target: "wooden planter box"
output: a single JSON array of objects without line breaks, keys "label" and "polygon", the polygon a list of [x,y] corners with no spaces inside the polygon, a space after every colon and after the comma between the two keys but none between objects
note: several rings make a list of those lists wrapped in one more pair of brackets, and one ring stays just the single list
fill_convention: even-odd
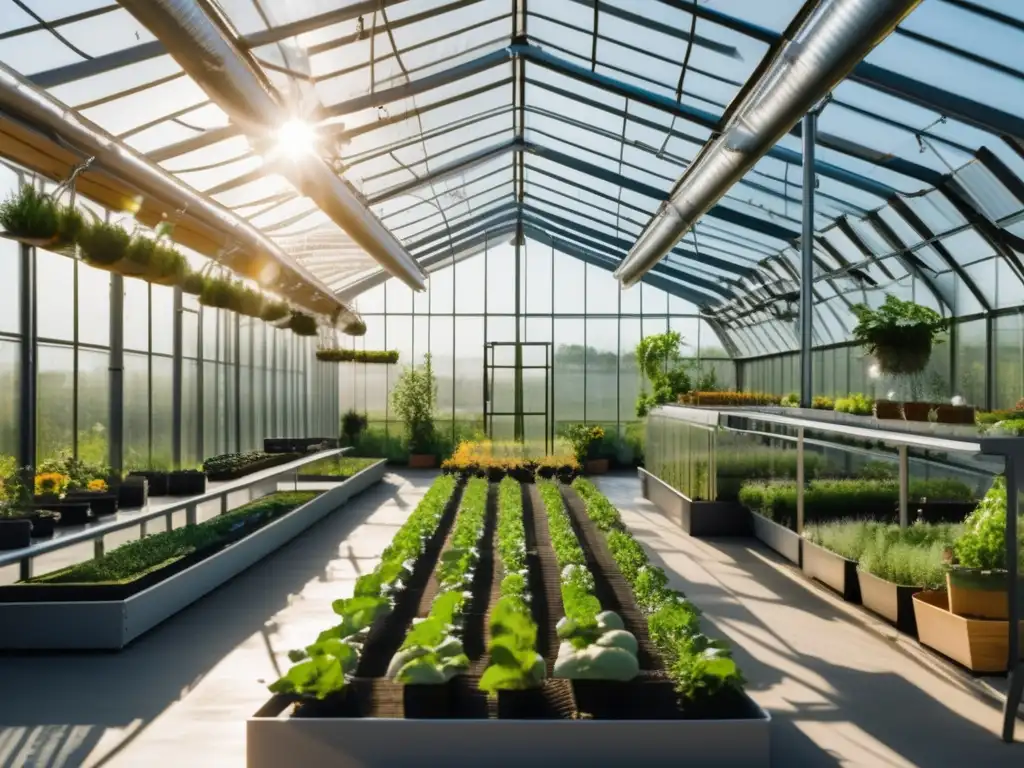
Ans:
[{"label": "wooden planter box", "polygon": [[857,572],[857,563],[842,557],[805,539],[802,543],[802,569],[805,575],[826,585],[838,593],[848,602],[856,604],[862,603]]},{"label": "wooden planter box", "polygon": [[644,496],[653,503],[671,520],[693,537],[734,536],[750,536],[752,532],[751,513],[743,506],[737,502],[729,502],[692,500],[687,497],[644,469],[638,469]]},{"label": "wooden planter box", "polygon": [[751,520],[755,537],[777,553],[791,562],[799,566],[801,564],[802,538],[794,531],[759,514],[751,512]]},{"label": "wooden planter box", "polygon": [[403,766],[442,766],[446,768],[520,768],[525,765],[604,766],[632,765],[656,768],[680,765],[766,767],[770,766],[770,716],[747,697],[749,716],[742,719],[702,720],[501,720],[495,719],[289,718],[285,704],[272,701],[247,722],[246,768],[397,768]]},{"label": "wooden planter box", "polygon": [[[0,650],[118,650],[270,554],[337,509],[351,498],[382,479],[386,470],[385,462],[381,460],[303,505],[211,555],[151,586],[121,599],[88,599],[43,601],[18,598],[0,604]],[[29,585],[12,585],[9,589],[22,596]]]},{"label": "wooden planter box", "polygon": [[917,636],[917,627],[914,610],[913,595],[921,591],[921,587],[901,585],[887,581],[858,568],[857,575],[863,606],[893,624],[901,631],[912,636]]},{"label": "wooden planter box", "polygon": [[[973,671],[981,673],[1001,673],[1006,671],[1009,651],[1009,621],[970,619],[950,613],[947,593],[940,591],[923,591],[915,594],[912,599],[920,642]],[[1024,633],[1024,620],[1019,627]]]},{"label": "wooden planter box", "polygon": [[[1004,572],[982,573],[969,571],[959,572],[947,572],[946,580],[950,611],[956,615],[978,619],[1009,620],[1008,575]],[[1018,580],[1018,598],[1024,608],[1024,575]]]},{"label": "wooden planter box", "polygon": [[437,457],[431,454],[410,454],[408,461],[409,468],[416,469],[434,469],[437,465]]},{"label": "wooden planter box", "polygon": [[608,472],[609,468],[609,460],[606,458],[601,458],[597,459],[588,459],[585,463],[585,472],[589,475],[600,475]]},{"label": "wooden planter box", "polygon": [[873,413],[876,419],[904,419],[900,403],[894,401],[882,400],[876,400],[873,407]]}]

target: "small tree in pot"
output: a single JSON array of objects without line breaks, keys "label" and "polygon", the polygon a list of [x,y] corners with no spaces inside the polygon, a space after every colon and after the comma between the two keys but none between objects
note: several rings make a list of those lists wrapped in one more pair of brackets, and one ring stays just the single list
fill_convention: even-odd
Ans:
[{"label": "small tree in pot", "polygon": [[362,432],[366,429],[368,422],[366,416],[351,409],[343,415],[341,422],[341,431],[348,445],[353,446],[356,444]]},{"label": "small tree in pot", "polygon": [[608,471],[608,460],[598,455],[599,447],[605,436],[604,430],[599,426],[588,426],[584,424],[573,424],[568,427],[565,432],[566,437],[572,445],[575,456],[580,465],[585,467],[586,471],[591,474],[599,474]]},{"label": "small tree in pot", "polygon": [[424,364],[417,368],[405,368],[391,393],[391,405],[395,412],[405,425],[407,445],[409,452],[409,466],[423,468],[433,467],[436,463],[435,450],[434,410],[437,394],[437,386],[431,363],[431,354],[424,355]]}]

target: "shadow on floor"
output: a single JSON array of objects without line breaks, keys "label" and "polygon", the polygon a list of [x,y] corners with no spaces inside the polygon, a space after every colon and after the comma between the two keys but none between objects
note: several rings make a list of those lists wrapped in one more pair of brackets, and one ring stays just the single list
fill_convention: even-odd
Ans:
[{"label": "shadow on floor", "polygon": [[[879,744],[916,766],[1024,766],[1024,744],[1004,745],[998,736],[953,710],[940,693],[968,692],[953,676],[919,668],[929,677],[929,692],[895,671],[871,670],[882,663],[871,657],[872,647],[886,650],[884,639],[857,625],[815,591],[815,587],[790,579],[765,560],[778,558],[757,541],[744,539],[695,539],[684,534],[641,497],[637,479],[615,476],[601,480],[601,488],[626,515],[629,527],[648,552],[652,562],[665,570],[674,586],[692,597],[705,614],[702,623],[706,634],[731,640],[735,658],[748,680],[747,689],[757,698],[759,691],[774,703],[789,690],[799,691],[799,702],[783,698],[784,705],[770,707],[773,723],[773,765],[806,766],[849,764],[849,751],[862,755],[869,765],[893,765],[892,754],[879,754]],[[851,649],[849,666],[795,649],[800,632],[820,630],[822,623],[844,624],[842,642]],[[842,758],[826,751],[805,733],[821,730],[840,735],[844,745]],[[1002,713],[993,705],[973,699],[996,729]],[[689,559],[683,569],[697,581],[690,581],[665,560],[670,557],[679,564],[679,554]],[[736,575],[752,582],[747,592],[725,582]],[[897,663],[917,666],[915,660],[900,658]],[[765,618],[770,615],[780,618],[776,624]]]},{"label": "shadow on floor", "polygon": [[[402,478],[389,474],[384,481],[349,501],[345,513],[328,516],[256,566],[245,571],[117,653],[0,654],[0,675],[4,694],[0,699],[0,766],[8,768],[53,768],[82,765],[108,728],[130,728],[130,732],[97,766],[119,753],[161,713],[192,690],[213,667],[250,636],[268,630],[268,620],[289,604],[289,599],[314,579],[328,580],[328,564],[339,558],[339,545],[383,503],[403,501],[399,492],[416,494],[432,481],[425,474]],[[17,756],[28,745],[28,755]]]}]

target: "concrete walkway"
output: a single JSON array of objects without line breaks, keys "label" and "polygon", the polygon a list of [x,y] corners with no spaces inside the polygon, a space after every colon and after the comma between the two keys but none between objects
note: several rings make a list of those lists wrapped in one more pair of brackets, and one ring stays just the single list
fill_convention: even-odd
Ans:
[{"label": "concrete walkway", "polygon": [[334,623],[331,601],[351,595],[356,577],[374,567],[385,547],[437,474],[409,472],[400,477],[393,474],[265,560],[136,641],[121,653],[22,656],[0,655],[0,765],[4,768],[58,768],[83,766],[113,768],[241,768],[245,763],[245,720],[270,697],[266,687],[288,663],[287,650],[309,644],[320,630]]},{"label": "concrete walkway", "polygon": [[[748,692],[773,715],[773,764],[782,768],[843,765],[952,767],[957,766],[1024,766],[1024,743],[1004,744],[998,735],[1002,720],[998,708],[976,697],[963,682],[939,665],[924,666],[879,633],[862,625],[818,590],[794,575],[774,554],[754,540],[696,539],[683,533],[640,496],[640,484],[635,477],[606,476],[597,484],[621,511],[624,520],[652,558],[704,612],[704,632],[729,639],[748,682]],[[1024,742],[1024,724],[1018,724],[1018,740]]]}]

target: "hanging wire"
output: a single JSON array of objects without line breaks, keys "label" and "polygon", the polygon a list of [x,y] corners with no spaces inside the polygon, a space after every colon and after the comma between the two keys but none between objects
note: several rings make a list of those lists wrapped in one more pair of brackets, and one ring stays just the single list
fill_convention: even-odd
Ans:
[{"label": "hanging wire", "polygon": [[[686,50],[676,90],[676,101],[681,103],[685,79],[688,70],[688,66],[693,47],[693,42],[697,20],[697,8],[698,0],[692,0],[691,22]],[[677,115],[673,115],[671,124],[665,136],[663,143],[656,156],[661,159],[674,130],[677,118]]]}]

